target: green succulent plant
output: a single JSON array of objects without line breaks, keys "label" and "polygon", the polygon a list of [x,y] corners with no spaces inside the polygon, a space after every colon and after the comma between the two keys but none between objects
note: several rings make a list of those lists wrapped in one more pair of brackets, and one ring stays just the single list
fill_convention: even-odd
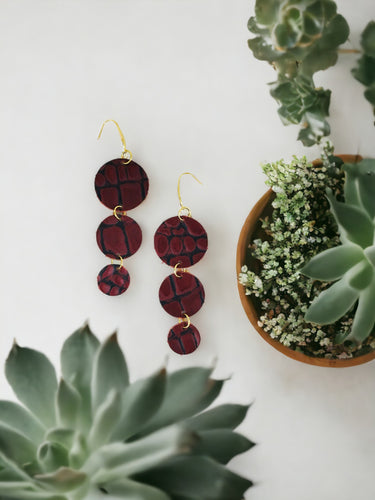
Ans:
[{"label": "green succulent plant", "polygon": [[228,470],[225,466],[232,457],[249,449],[254,444],[240,434],[233,431],[244,419],[249,406],[226,404],[206,410],[219,394],[225,381],[210,378],[212,370],[205,368],[186,368],[167,375],[165,368],[146,378],[130,384],[126,363],[115,334],[101,344],[86,324],[65,341],[61,354],[62,377],[59,383],[53,366],[46,356],[38,351],[14,345],[6,362],[6,377],[22,405],[9,401],[0,401],[0,500],[82,500],[107,500],[118,498],[131,500],[240,500],[251,485],[250,481]]},{"label": "green succulent plant", "polygon": [[332,324],[357,305],[351,330],[344,335],[339,333],[335,342],[340,343],[347,339],[361,343],[368,337],[375,327],[375,220],[375,159],[366,159],[356,164],[345,164],[343,168],[346,176],[344,190],[345,202],[337,200],[332,191],[328,192],[331,209],[337,223],[342,245],[324,251],[316,255],[300,271],[307,276],[320,281],[335,282],[330,287],[319,294],[312,302],[305,316],[306,321],[318,324]]},{"label": "green succulent plant", "polygon": [[362,55],[357,64],[357,67],[352,70],[353,76],[366,87],[364,94],[366,98],[372,106],[375,114],[375,21],[370,21],[363,32],[361,38]]},{"label": "green succulent plant", "polygon": [[256,0],[255,15],[248,21],[248,29],[257,36],[247,42],[256,59],[267,61],[276,69],[278,77],[276,82],[271,84],[271,94],[280,105],[278,112],[283,124],[303,124],[298,137],[307,147],[319,142],[322,138],[330,133],[330,128],[326,118],[329,114],[330,91],[316,87],[313,77],[315,72],[329,68],[336,63],[338,56],[338,47],[348,39],[349,27],[344,17],[337,13],[337,5],[331,0]]}]

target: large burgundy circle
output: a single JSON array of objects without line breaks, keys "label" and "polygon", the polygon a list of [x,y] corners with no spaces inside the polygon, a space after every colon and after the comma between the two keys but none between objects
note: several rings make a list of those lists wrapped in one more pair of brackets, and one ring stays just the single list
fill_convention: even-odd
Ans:
[{"label": "large burgundy circle", "polygon": [[148,177],[142,167],[133,161],[128,162],[127,159],[118,158],[110,161],[103,165],[98,171],[95,178],[95,190],[100,201],[108,208],[112,209],[120,205],[125,210],[133,209],[143,201],[148,193],[149,183]]},{"label": "large burgundy circle", "polygon": [[174,325],[169,332],[168,337],[168,343],[171,349],[178,354],[182,355],[191,353],[197,349],[200,343],[201,339],[199,332],[195,326],[191,325],[187,328],[184,328],[184,323]]},{"label": "large burgundy circle", "polygon": [[108,257],[113,258],[127,258],[134,254],[140,247],[142,239],[142,232],[135,220],[127,216],[121,216],[120,220],[113,216],[109,216],[99,225],[96,234],[97,243],[102,252]]},{"label": "large burgundy circle", "polygon": [[170,266],[174,266],[179,263],[183,267],[188,267],[198,262],[204,255],[207,249],[207,234],[202,225],[197,221],[191,217],[182,217],[182,221],[177,215],[164,221],[157,230],[154,237],[154,241],[155,251],[162,260]]},{"label": "large burgundy circle", "polygon": [[129,286],[130,282],[130,277],[128,271],[124,267],[117,264],[111,264],[104,267],[99,273],[97,278],[98,284],[99,289],[104,293],[111,296],[116,296],[120,295],[126,291]]},{"label": "large burgundy circle", "polygon": [[178,277],[174,274],[169,275],[162,283],[159,290],[159,298],[161,305],[166,312],[175,317],[181,317],[185,314],[190,316],[196,313],[203,305],[205,298],[204,288],[199,279],[189,273],[182,273]]}]

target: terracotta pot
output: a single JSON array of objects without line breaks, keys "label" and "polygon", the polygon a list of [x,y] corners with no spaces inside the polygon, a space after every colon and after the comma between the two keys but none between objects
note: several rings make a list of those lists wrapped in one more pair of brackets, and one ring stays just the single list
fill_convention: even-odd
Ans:
[{"label": "terracotta pot", "polygon": [[[273,347],[290,358],[312,365],[327,367],[345,367],[359,365],[367,362],[375,358],[375,350],[371,352],[349,359],[329,359],[310,356],[303,354],[285,346],[278,341],[274,339],[258,325],[258,319],[259,317],[255,302],[252,297],[245,295],[245,287],[238,282],[238,290],[243,307],[250,321],[256,330],[263,338],[267,342]],[[253,236],[260,228],[260,221],[259,219],[272,212],[271,202],[274,195],[272,190],[268,190],[255,205],[249,214],[242,228],[239,238],[237,248],[236,265],[237,277],[246,259],[246,255],[249,244],[253,240]],[[361,157],[352,155],[339,155],[345,162],[352,163],[360,161]],[[253,264],[256,269],[257,264],[255,258]],[[319,164],[318,160],[313,164]]]}]

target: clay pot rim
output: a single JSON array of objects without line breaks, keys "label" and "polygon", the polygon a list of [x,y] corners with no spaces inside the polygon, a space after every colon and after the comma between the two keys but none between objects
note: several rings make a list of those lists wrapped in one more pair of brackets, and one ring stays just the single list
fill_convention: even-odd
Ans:
[{"label": "clay pot rim", "polygon": [[[258,315],[255,306],[251,297],[245,294],[245,287],[239,283],[237,278],[237,285],[242,305],[250,322],[264,340],[281,353],[295,360],[312,365],[323,367],[335,367],[337,368],[361,365],[375,358],[375,349],[369,353],[364,354],[353,358],[345,359],[331,359],[309,356],[285,346],[278,341],[274,339],[258,325]],[[238,276],[244,263],[249,242],[251,239],[257,223],[266,206],[269,204],[273,192],[270,188],[258,201],[254,206],[247,217],[242,227],[237,245],[236,264],[236,272]],[[357,155],[338,155],[346,162],[357,162],[362,158]],[[318,164],[318,161],[312,163]]]}]

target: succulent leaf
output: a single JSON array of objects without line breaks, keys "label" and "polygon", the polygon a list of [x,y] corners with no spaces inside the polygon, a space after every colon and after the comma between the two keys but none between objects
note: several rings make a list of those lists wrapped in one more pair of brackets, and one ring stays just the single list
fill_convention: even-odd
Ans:
[{"label": "succulent leaf", "polygon": [[121,417],[122,400],[120,394],[113,388],[109,393],[106,398],[97,409],[88,440],[90,448],[94,450],[108,441]]},{"label": "succulent leaf", "polygon": [[174,425],[155,432],[145,437],[131,443],[113,443],[101,448],[97,453],[93,454],[92,460],[87,464],[87,468],[91,473],[99,463],[100,469],[94,477],[97,483],[104,483],[118,480],[119,478],[132,476],[156,466],[168,458],[190,452],[197,441],[197,436],[190,431],[178,425]]},{"label": "succulent leaf", "polygon": [[188,417],[205,409],[218,395],[224,382],[211,379],[210,376],[212,369],[202,368],[186,368],[175,372],[168,376],[164,401],[154,416],[141,431],[140,436],[144,435]]},{"label": "succulent leaf", "polygon": [[69,465],[68,450],[64,446],[59,443],[55,442],[47,442],[42,443],[37,452],[37,457],[38,461],[41,466],[42,471],[47,472],[51,472],[56,470],[61,466],[65,467]]},{"label": "succulent leaf", "polygon": [[252,448],[255,445],[250,440],[243,436],[228,429],[211,429],[209,430],[201,431],[197,434],[200,439],[198,444],[195,449],[195,453],[199,455],[206,455],[214,459],[221,464],[226,464],[235,456],[245,452]]},{"label": "succulent leaf", "polygon": [[330,288],[320,293],[320,295],[313,300],[305,316],[305,319],[310,322],[323,325],[333,323],[345,314],[354,304],[358,298],[359,292],[348,285],[345,279],[343,279],[333,284]]},{"label": "succulent leaf", "polygon": [[194,500],[200,500],[204,498],[206,500],[242,500],[244,492],[253,484],[250,481],[239,476],[235,476],[228,470],[208,457],[195,457],[187,456],[175,458],[144,473],[136,475],[134,479],[145,481],[169,493],[173,498],[178,497],[190,498]]},{"label": "succulent leaf", "polygon": [[342,277],[346,272],[363,259],[363,251],[359,246],[352,244],[348,244],[326,250],[318,254],[309,261],[301,270],[303,274],[316,280],[327,281],[334,281]]},{"label": "succulent leaf", "polygon": [[92,388],[92,405],[94,412],[105,401],[111,389],[114,389],[120,393],[122,393],[129,383],[128,371],[125,359],[117,340],[117,335],[113,334],[108,340],[104,342],[97,352],[93,365]]},{"label": "succulent leaf", "polygon": [[157,411],[162,403],[165,394],[166,380],[166,370],[161,368],[157,373],[133,383],[126,388],[123,398],[123,410],[121,418],[113,435],[111,440],[117,440],[126,441],[142,429],[142,428]]},{"label": "succulent leaf", "polygon": [[371,246],[374,238],[374,226],[368,214],[361,209],[360,207],[337,201],[331,192],[328,192],[327,195],[330,202],[331,210],[338,224],[340,235],[344,243],[348,240],[364,248]]},{"label": "succulent leaf", "polygon": [[45,429],[39,420],[36,419],[28,410],[14,402],[8,401],[0,401],[0,421],[18,431],[36,444],[40,443],[44,435]]},{"label": "succulent leaf", "polygon": [[64,344],[61,353],[61,366],[64,379],[69,383],[75,387],[81,396],[82,402],[81,420],[84,428],[90,425],[91,421],[91,386],[93,361],[100,344],[98,340],[93,334],[87,324],[71,335]]},{"label": "succulent leaf", "polygon": [[194,431],[200,431],[214,429],[235,429],[245,418],[249,408],[249,405],[228,404],[224,404],[199,414],[187,420],[186,423],[189,428]]},{"label": "succulent leaf", "polygon": [[73,386],[68,383],[62,378],[58,387],[56,398],[56,408],[57,418],[60,425],[68,427],[76,427],[78,417],[82,403],[82,399],[79,393]]},{"label": "succulent leaf", "polygon": [[375,279],[373,277],[369,286],[362,291],[359,296],[358,305],[355,317],[354,318],[352,328],[347,340],[353,340],[359,343],[366,339],[373,329],[375,324],[375,309],[374,305],[375,289]]},{"label": "succulent leaf", "polygon": [[36,451],[36,447],[33,442],[21,433],[13,429],[6,424],[0,423],[0,452],[8,458],[18,464],[22,467],[25,463],[31,462],[35,459]]},{"label": "succulent leaf", "polygon": [[6,377],[12,388],[19,400],[27,406],[30,410],[41,422],[47,426],[55,425],[56,419],[54,402],[57,389],[57,380],[54,368],[50,361],[41,353],[32,349],[22,348],[15,343],[6,361]]}]

